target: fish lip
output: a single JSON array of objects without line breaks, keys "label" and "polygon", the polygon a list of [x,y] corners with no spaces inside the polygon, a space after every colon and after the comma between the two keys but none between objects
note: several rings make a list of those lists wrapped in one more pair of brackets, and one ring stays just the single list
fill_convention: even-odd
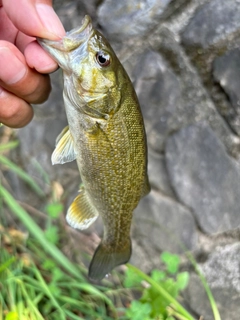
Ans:
[{"label": "fish lip", "polygon": [[41,38],[37,38],[38,43],[45,49],[50,48],[56,49],[63,52],[68,52],[73,50],[80,46],[83,43],[88,40],[92,33],[92,21],[90,17],[91,16],[86,15],[85,16],[82,21],[82,25],[68,32],[67,31],[65,36],[64,36],[59,40],[53,41],[55,40],[50,40]]}]

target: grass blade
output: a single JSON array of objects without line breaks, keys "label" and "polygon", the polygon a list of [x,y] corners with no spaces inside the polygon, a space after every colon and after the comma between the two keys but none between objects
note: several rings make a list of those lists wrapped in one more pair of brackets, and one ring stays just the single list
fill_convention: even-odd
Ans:
[{"label": "grass blade", "polygon": [[7,260],[7,261],[0,265],[0,273],[7,269],[16,259],[15,257],[11,257],[11,258]]},{"label": "grass blade", "polygon": [[42,190],[38,185],[31,177],[15,164],[7,158],[4,156],[0,155],[0,163],[1,163],[6,166],[12,171],[14,172],[23,180],[35,191],[37,195],[41,197],[44,196],[44,192]]},{"label": "grass blade", "polygon": [[83,278],[79,271],[58,248],[47,240],[43,231],[34,221],[25,210],[21,207],[7,190],[0,184],[0,195],[4,201],[11,210],[25,226],[35,239],[41,244],[42,248],[52,256],[58,263],[60,265],[67,271],[78,279],[83,280]]},{"label": "grass blade", "polygon": [[12,149],[16,148],[19,144],[19,141],[15,140],[17,141],[13,141],[0,145],[0,152],[4,152],[9,150]]},{"label": "grass blade", "polygon": [[191,254],[190,253],[186,253],[188,258],[194,267],[196,272],[198,275],[201,281],[207,295],[211,306],[214,317],[214,320],[221,320],[221,317],[219,312],[214,298],[210,288],[204,276],[200,270],[195,260]]},{"label": "grass blade", "polygon": [[61,319],[65,320],[65,317],[64,312],[61,307],[58,303],[54,296],[52,295],[51,291],[50,291],[48,286],[44,280],[41,274],[35,266],[33,266],[35,273],[40,285],[41,285],[44,291],[49,298],[52,302],[52,303],[56,308],[59,311]]}]

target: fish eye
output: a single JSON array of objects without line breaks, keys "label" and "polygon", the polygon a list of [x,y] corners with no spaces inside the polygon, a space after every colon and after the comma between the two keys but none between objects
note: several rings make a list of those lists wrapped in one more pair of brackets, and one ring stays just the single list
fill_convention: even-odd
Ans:
[{"label": "fish eye", "polygon": [[111,62],[110,57],[110,55],[101,51],[100,51],[96,53],[96,59],[98,63],[101,67],[105,67],[109,66]]}]

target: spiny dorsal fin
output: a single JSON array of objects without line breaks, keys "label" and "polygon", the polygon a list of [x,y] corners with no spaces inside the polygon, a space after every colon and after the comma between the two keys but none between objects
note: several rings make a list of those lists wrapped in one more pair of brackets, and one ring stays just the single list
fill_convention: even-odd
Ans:
[{"label": "spiny dorsal fin", "polygon": [[59,135],[56,140],[56,146],[51,158],[53,166],[55,164],[63,164],[67,162],[70,162],[76,159],[76,154],[74,148],[74,144],[73,139],[68,126],[66,126]]},{"label": "spiny dorsal fin", "polygon": [[110,244],[108,245],[101,242],[97,248],[90,264],[89,269],[88,277],[93,280],[100,280],[104,278],[108,273],[112,271],[112,269],[119,265],[124,264],[128,262],[131,256],[131,242],[130,238],[126,240],[125,245],[118,249],[114,247],[115,246]]},{"label": "spiny dorsal fin", "polygon": [[92,204],[88,197],[84,188],[83,186],[80,190],[80,194],[76,197],[71,205],[68,210],[66,218],[67,222],[71,225],[71,227],[83,230],[84,229],[88,228],[97,218],[98,217],[98,213],[96,209]]}]

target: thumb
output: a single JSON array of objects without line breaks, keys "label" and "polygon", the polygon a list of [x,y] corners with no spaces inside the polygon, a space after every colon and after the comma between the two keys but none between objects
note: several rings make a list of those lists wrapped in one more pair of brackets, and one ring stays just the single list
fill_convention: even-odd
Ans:
[{"label": "thumb", "polygon": [[46,38],[50,40],[55,40],[65,35],[64,29],[60,20],[55,12],[52,7],[52,1],[50,0],[2,0],[3,7],[7,14],[10,19],[16,27],[19,30],[29,36],[37,37]]}]

